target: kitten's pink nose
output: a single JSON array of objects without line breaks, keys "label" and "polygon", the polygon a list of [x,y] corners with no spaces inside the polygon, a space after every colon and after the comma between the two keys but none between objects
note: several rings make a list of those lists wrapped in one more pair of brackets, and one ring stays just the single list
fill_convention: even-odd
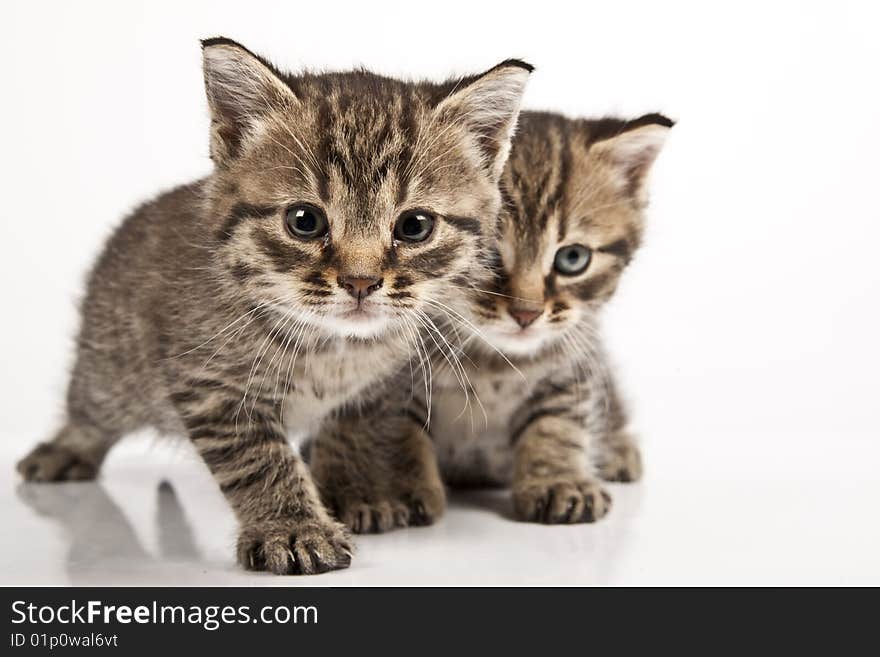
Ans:
[{"label": "kitten's pink nose", "polygon": [[357,299],[363,298],[371,294],[382,286],[383,282],[383,278],[346,276],[338,278],[338,284],[345,289],[353,297]]},{"label": "kitten's pink nose", "polygon": [[531,324],[539,317],[543,314],[543,310],[533,310],[510,308],[509,313],[522,328],[526,328]]}]

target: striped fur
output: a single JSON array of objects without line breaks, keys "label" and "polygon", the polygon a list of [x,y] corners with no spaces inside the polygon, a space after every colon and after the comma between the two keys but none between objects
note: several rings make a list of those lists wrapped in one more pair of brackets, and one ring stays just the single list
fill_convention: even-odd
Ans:
[{"label": "striped fur", "polygon": [[[548,113],[525,113],[502,183],[505,200],[495,280],[483,293],[470,294],[460,312],[478,328],[465,341],[463,349],[474,366],[468,378],[488,417],[469,428],[470,419],[452,419],[465,402],[455,377],[435,372],[437,410],[432,428],[443,472],[451,482],[511,484],[516,515],[525,520],[553,523],[590,522],[606,514],[611,501],[597,479],[632,481],[641,475],[641,461],[602,348],[597,319],[602,305],[612,296],[620,276],[641,242],[646,194],[645,179],[672,122],[657,114],[633,120],[572,120]],[[554,269],[554,256],[561,247],[575,244],[590,247],[592,258],[583,274],[566,275]],[[538,317],[523,329],[513,316],[526,311]]]},{"label": "striped fur", "polygon": [[[504,199],[498,251],[486,263],[495,272],[491,282],[479,284],[456,283],[446,296],[447,309],[439,314],[437,327],[451,345],[438,344],[433,354],[430,429],[443,478],[454,486],[512,485],[515,512],[520,519],[552,523],[591,522],[605,515],[611,502],[598,480],[632,481],[641,475],[641,461],[603,351],[598,326],[598,311],[613,293],[621,273],[640,244],[646,200],[645,179],[672,122],[657,114],[633,120],[572,120],[553,114],[524,112],[502,182]],[[379,418],[362,422],[363,440],[375,443],[373,466],[358,471],[391,472],[399,487],[424,485],[376,459],[390,439]],[[554,271],[554,256],[560,247],[577,243],[592,248],[592,261],[583,273],[569,277]],[[388,498],[369,481],[338,483],[338,489],[355,488],[362,500]],[[424,394],[409,413],[413,427],[428,420]],[[523,330],[514,318],[516,312],[528,312],[538,317]],[[377,521],[369,529],[380,532],[388,525]]]},{"label": "striped fur", "polygon": [[[209,178],[164,194],[136,211],[113,235],[90,276],[67,406],[67,422],[50,443],[40,445],[18,465],[25,479],[48,481],[94,478],[108,450],[124,434],[145,426],[190,437],[241,522],[237,557],[244,567],[279,573],[313,573],[349,565],[351,548],[346,530],[330,516],[293,437],[323,432],[333,437],[353,409],[373,405],[382,381],[407,365],[428,300],[456,279],[481,280],[488,275],[484,254],[491,248],[501,201],[498,183],[530,66],[509,60],[481,75],[441,84],[401,82],[364,71],[288,76],[236,43],[222,38],[203,42],[205,81],[211,113],[211,152],[216,168]],[[329,228],[319,239],[299,239],[284,222],[289,207],[305,203],[324,212]],[[402,242],[393,236],[396,219],[413,208],[437,216],[433,234],[421,243]],[[367,294],[352,292],[358,280],[372,281]],[[409,500],[415,515],[421,502]]]}]

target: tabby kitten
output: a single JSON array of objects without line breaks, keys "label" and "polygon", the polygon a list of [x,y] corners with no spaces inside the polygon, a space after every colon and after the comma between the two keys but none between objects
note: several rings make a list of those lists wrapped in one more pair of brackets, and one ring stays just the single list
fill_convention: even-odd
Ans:
[{"label": "tabby kitten", "polygon": [[[291,436],[315,432],[348,407],[369,403],[381,388],[375,384],[404,365],[423,298],[462,278],[478,280],[487,272],[479,257],[495,228],[500,202],[498,186],[530,66],[513,59],[455,84],[407,83],[365,72],[286,75],[232,40],[219,38],[203,41],[204,76],[211,115],[211,154],[215,167],[211,176],[162,195],[130,215],[110,240],[89,278],[67,404],[67,422],[51,442],[37,446],[17,467],[26,479],[40,481],[93,479],[108,450],[122,435],[145,426],[189,436],[240,520],[237,556],[243,567],[279,573],[315,573],[350,565],[350,543],[344,527],[329,515]],[[421,432],[398,445],[420,466],[419,481],[438,479],[435,462],[422,458],[428,438]],[[405,492],[408,505],[420,505],[419,490]]]},{"label": "tabby kitten", "polygon": [[[504,199],[494,279],[490,285],[460,286],[437,327],[449,344],[440,342],[433,353],[433,388],[430,405],[424,395],[408,406],[412,424],[429,422],[444,479],[453,486],[511,485],[516,516],[523,520],[550,523],[591,522],[607,514],[611,501],[599,480],[632,481],[641,477],[641,458],[607,367],[597,321],[600,309],[613,293],[621,274],[640,242],[646,201],[646,177],[673,123],[657,113],[632,120],[571,120],[555,114],[523,112],[502,183]],[[358,471],[382,471],[383,464]],[[385,529],[373,522],[366,530]],[[365,527],[348,523],[356,531]],[[358,487],[346,481],[343,488]]]}]

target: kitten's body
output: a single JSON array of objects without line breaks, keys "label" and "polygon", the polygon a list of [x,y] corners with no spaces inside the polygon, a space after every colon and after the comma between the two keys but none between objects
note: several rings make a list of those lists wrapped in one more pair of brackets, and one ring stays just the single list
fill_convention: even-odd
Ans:
[{"label": "kitten's body", "polygon": [[[632,121],[605,119],[596,121],[570,120],[557,115],[525,112],[501,183],[505,198],[494,277],[490,282],[456,289],[449,299],[439,328],[451,345],[438,345],[432,356],[432,389],[429,404],[426,396],[410,409],[429,424],[443,476],[452,486],[511,485],[517,516],[526,520],[555,523],[594,521],[606,514],[611,502],[598,480],[635,481],[641,474],[641,459],[612,379],[598,329],[598,312],[616,288],[619,276],[640,243],[646,197],[644,180],[672,122],[654,114]],[[589,254],[584,267],[574,272],[558,270],[556,257],[573,249]]]},{"label": "kitten's body", "polygon": [[[205,78],[212,115],[212,158],[217,166],[209,178],[162,195],[130,216],[112,237],[89,279],[67,405],[67,422],[51,442],[40,445],[18,465],[27,480],[50,481],[94,478],[106,453],[121,436],[144,425],[188,435],[225,494],[241,524],[237,554],[242,566],[280,573],[313,573],[349,565],[350,548],[345,530],[325,509],[308,469],[287,437],[323,431],[329,448],[347,437],[332,428],[354,411],[383,401],[379,384],[406,364],[414,323],[438,287],[458,277],[481,278],[486,270],[480,259],[494,230],[500,199],[497,187],[529,66],[512,60],[457,85],[409,84],[363,72],[287,77],[236,43],[217,38],[204,43]],[[421,428],[396,429],[398,452],[414,477],[413,487],[395,491],[398,525],[427,506],[442,511],[443,494],[428,440]]]},{"label": "kitten's body", "polygon": [[356,400],[370,384],[394,373],[406,344],[396,337],[353,339],[318,330],[301,339],[301,348],[308,348],[308,357],[289,358],[296,341],[279,324],[282,314],[256,304],[230,281],[217,274],[216,261],[199,214],[204,210],[207,180],[171,190],[138,210],[117,230],[90,276],[83,311],[85,319],[77,342],[79,348],[70,388],[70,408],[100,413],[97,424],[115,428],[118,436],[149,425],[167,434],[182,435],[186,428],[172,398],[182,378],[197,375],[205,381],[217,380],[242,388],[241,422],[248,423],[255,400],[265,396],[284,398],[283,423],[293,431],[308,432],[315,430],[322,419],[344,401]]}]

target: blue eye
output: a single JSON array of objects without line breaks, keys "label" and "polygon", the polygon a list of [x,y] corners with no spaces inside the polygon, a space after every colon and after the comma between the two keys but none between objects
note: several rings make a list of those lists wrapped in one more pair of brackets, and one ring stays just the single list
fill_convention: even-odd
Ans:
[{"label": "blue eye", "polygon": [[575,244],[561,247],[556,253],[554,260],[554,267],[560,274],[571,276],[579,274],[586,270],[591,260],[592,251],[588,247],[579,244]]},{"label": "blue eye", "polygon": [[290,233],[301,239],[308,240],[323,237],[328,231],[328,222],[323,212],[319,209],[313,206],[301,204],[292,206],[288,209],[285,219],[285,223],[287,228]]}]

